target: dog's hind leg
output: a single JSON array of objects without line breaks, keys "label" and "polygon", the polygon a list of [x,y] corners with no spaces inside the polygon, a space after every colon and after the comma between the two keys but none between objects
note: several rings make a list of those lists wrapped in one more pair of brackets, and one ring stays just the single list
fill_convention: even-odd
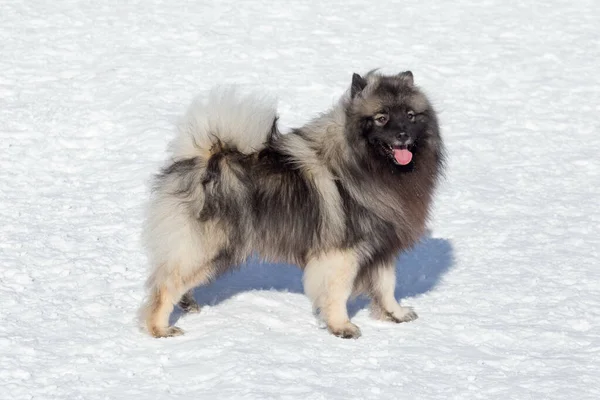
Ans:
[{"label": "dog's hind leg", "polygon": [[[169,326],[169,318],[175,304],[178,304],[182,300],[182,296],[186,296],[193,287],[208,283],[214,271],[212,263],[198,268],[182,276],[182,270],[176,267],[163,271],[160,269],[156,271],[152,278],[151,288],[148,300],[143,309],[143,316],[148,332],[155,337],[165,337],[178,336],[184,334],[183,330],[175,326]],[[167,277],[164,280],[157,278],[161,276]],[[163,274],[160,272],[168,272]]]},{"label": "dog's hind leg", "polygon": [[175,289],[166,284],[152,288],[149,298],[144,308],[146,329],[154,337],[165,337],[178,336],[183,334],[183,330],[175,326],[169,326],[169,318],[174,307],[174,303],[178,300],[173,300],[178,296]]},{"label": "dog's hind leg", "polygon": [[407,322],[417,319],[417,315],[411,307],[404,307],[399,304],[395,298],[394,294],[396,282],[396,272],[394,264],[388,264],[377,267],[370,276],[370,294],[372,298],[371,307],[371,313],[374,318],[391,321],[396,323]]},{"label": "dog's hind leg", "polygon": [[328,330],[334,335],[344,338],[358,338],[361,334],[360,329],[350,321],[347,310],[347,302],[352,292],[353,286],[358,270],[358,265],[356,253],[350,249],[332,251],[309,260],[305,268],[303,279],[305,293],[313,302],[313,307],[319,310],[327,325]]},{"label": "dog's hind leg", "polygon": [[183,295],[179,301],[178,305],[184,312],[191,313],[196,313],[200,312],[201,308],[199,304],[196,301],[194,297],[194,289],[192,288]]}]

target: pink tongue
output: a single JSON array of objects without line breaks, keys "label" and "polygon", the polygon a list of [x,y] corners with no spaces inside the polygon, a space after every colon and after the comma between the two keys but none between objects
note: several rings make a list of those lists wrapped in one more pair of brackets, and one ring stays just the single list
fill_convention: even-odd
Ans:
[{"label": "pink tongue", "polygon": [[406,165],[410,163],[412,159],[412,154],[409,150],[405,149],[394,149],[393,152],[394,152],[394,156],[399,165]]}]

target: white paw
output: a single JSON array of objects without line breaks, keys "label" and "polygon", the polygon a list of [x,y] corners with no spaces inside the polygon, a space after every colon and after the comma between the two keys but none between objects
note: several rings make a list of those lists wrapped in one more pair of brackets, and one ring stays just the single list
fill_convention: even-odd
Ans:
[{"label": "white paw", "polygon": [[163,329],[154,328],[151,333],[153,337],[157,338],[170,337],[180,336],[184,334],[184,331],[180,328],[175,326],[171,326]]},{"label": "white paw", "polygon": [[409,322],[417,319],[418,317],[417,313],[410,307],[401,307],[393,312],[386,312],[386,317],[391,321],[396,323]]},{"label": "white paw", "polygon": [[334,326],[328,325],[328,330],[334,335],[346,339],[356,339],[361,336],[361,332],[358,326],[349,321],[339,326]]}]

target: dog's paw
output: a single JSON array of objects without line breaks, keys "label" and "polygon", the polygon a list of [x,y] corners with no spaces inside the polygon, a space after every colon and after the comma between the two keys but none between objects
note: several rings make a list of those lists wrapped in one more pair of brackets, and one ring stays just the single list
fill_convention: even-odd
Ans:
[{"label": "dog's paw", "polygon": [[180,328],[176,326],[173,326],[162,329],[160,329],[156,328],[151,331],[151,335],[156,338],[162,338],[180,336],[184,334],[184,331]]},{"label": "dog's paw", "polygon": [[401,310],[394,312],[386,312],[387,319],[393,322],[398,323],[409,322],[417,319],[418,317],[417,313],[413,309],[409,307],[402,307]]},{"label": "dog's paw", "polygon": [[356,339],[361,336],[361,332],[358,326],[350,322],[346,322],[346,323],[340,326],[328,326],[328,330],[334,335],[341,338],[348,339]]},{"label": "dog's paw", "polygon": [[201,307],[199,304],[195,303],[193,304],[189,304],[185,306],[182,306],[180,303],[180,306],[184,312],[192,314],[201,312]]},{"label": "dog's paw", "polygon": [[200,306],[196,301],[193,296],[193,292],[192,294],[191,291],[183,295],[179,302],[178,303],[178,307],[183,311],[187,313],[199,313],[201,308]]}]

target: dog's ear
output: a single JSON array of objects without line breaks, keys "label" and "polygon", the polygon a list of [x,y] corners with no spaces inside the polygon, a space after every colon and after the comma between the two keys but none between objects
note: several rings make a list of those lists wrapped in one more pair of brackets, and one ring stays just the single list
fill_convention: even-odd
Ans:
[{"label": "dog's ear", "polygon": [[367,81],[357,73],[354,73],[352,77],[351,92],[351,98],[353,98],[364,89],[367,85]]},{"label": "dog's ear", "polygon": [[405,71],[400,73],[396,76],[402,80],[409,86],[413,86],[414,84],[414,77],[412,72],[410,71]]}]

